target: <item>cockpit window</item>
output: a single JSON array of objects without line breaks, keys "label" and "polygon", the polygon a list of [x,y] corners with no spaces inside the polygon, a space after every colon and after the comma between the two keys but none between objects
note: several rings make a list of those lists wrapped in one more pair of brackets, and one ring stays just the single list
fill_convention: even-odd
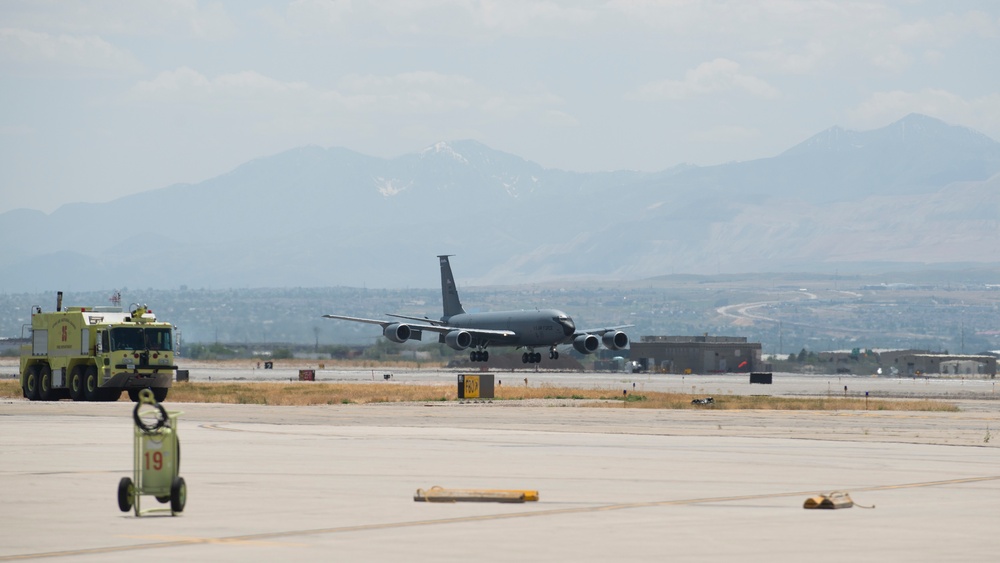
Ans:
[{"label": "cockpit window", "polygon": [[565,315],[556,317],[552,319],[563,327],[563,331],[566,336],[569,336],[575,333],[575,325],[571,318]]}]

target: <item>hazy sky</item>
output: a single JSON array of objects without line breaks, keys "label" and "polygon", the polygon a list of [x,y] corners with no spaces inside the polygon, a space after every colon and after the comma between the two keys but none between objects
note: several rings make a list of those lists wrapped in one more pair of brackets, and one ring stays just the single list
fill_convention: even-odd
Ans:
[{"label": "hazy sky", "polygon": [[344,0],[257,1],[133,0],[2,0],[0,12],[0,212],[23,206],[48,212],[67,202],[103,201],[180,182],[198,182],[226,172],[248,160],[304,145],[339,146],[386,158],[417,151],[441,140],[473,139],[548,167],[580,171],[622,169],[661,170],[683,162],[704,165],[772,156],[830,126],[875,129],[914,111],[975,128],[1000,141],[1000,1],[654,1],[390,0],[371,2]]}]

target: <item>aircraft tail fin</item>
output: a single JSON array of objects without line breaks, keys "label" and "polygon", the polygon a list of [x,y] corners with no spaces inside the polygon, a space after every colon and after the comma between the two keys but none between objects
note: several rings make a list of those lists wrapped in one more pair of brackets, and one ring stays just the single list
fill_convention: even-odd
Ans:
[{"label": "aircraft tail fin", "polygon": [[448,318],[452,316],[465,313],[460,301],[449,260],[450,255],[439,255],[441,271],[441,278],[443,309],[444,318]]}]

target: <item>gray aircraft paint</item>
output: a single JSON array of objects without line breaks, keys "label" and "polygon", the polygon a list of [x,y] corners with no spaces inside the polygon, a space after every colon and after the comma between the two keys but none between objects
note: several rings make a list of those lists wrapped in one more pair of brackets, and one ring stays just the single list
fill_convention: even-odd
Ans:
[{"label": "gray aircraft paint", "polygon": [[596,351],[601,341],[611,350],[627,347],[629,339],[621,329],[632,325],[613,326],[581,331],[577,329],[571,317],[561,310],[547,309],[470,313],[465,312],[460,300],[450,265],[449,255],[440,255],[443,316],[437,321],[425,318],[393,314],[387,315],[401,320],[379,320],[328,314],[323,317],[380,325],[384,335],[392,341],[399,343],[409,340],[421,340],[425,331],[437,333],[440,341],[457,350],[469,348],[480,351],[492,347],[509,347],[524,348],[533,352],[534,348],[546,347],[554,352],[559,345],[571,345],[581,353],[588,354]]}]

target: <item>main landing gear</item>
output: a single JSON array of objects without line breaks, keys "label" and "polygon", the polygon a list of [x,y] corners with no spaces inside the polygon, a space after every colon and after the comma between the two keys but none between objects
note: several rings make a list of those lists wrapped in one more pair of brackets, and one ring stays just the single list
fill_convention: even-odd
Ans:
[{"label": "main landing gear", "polygon": [[[537,353],[529,349],[529,352],[522,353],[522,363],[529,364],[534,363],[536,364],[541,362],[541,353]],[[559,353],[553,346],[549,352],[549,360],[557,360],[559,357]]]},{"label": "main landing gear", "polygon": [[487,362],[489,359],[489,352],[485,350],[475,351],[470,352],[470,361],[474,363],[477,362]]}]

